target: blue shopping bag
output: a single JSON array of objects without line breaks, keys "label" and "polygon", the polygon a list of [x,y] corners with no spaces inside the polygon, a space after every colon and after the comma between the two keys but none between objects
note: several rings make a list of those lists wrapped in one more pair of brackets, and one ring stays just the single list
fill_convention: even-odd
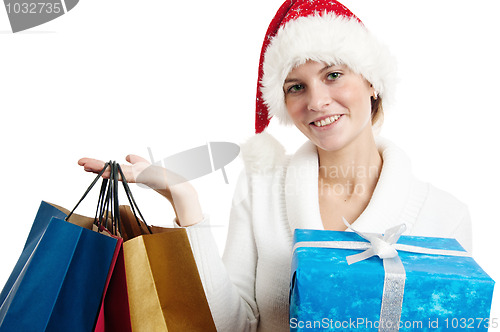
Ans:
[{"label": "blue shopping bag", "polygon": [[73,224],[64,220],[66,214],[48,203],[42,202],[20,257],[0,295],[0,332],[9,331],[92,331],[97,317],[106,280],[115,249],[118,243],[117,239]]},{"label": "blue shopping bag", "polygon": [[66,214],[55,207],[47,203],[42,201],[39,208],[26,242],[22,252],[15,266],[0,295],[0,304],[3,308],[3,304],[7,296],[33,251],[47,227],[52,217],[62,219],[66,218]]}]

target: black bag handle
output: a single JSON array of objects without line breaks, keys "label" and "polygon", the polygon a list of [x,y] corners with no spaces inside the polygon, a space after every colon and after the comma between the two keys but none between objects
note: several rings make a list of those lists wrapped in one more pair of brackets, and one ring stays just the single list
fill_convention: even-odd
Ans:
[{"label": "black bag handle", "polygon": [[146,222],[145,219],[140,211],[138,206],[133,196],[127,181],[121,168],[119,164],[117,164],[117,168],[118,172],[122,179],[122,183],[129,202],[135,218],[138,225],[140,228],[140,222],[138,217],[137,214],[138,213],[149,232],[151,234],[153,233],[150,227]]},{"label": "black bag handle", "polygon": [[[110,179],[103,179],[100,194],[96,211],[96,215],[94,219],[94,224],[100,227],[102,226],[107,228],[107,224],[109,207],[109,203],[111,192],[111,187],[113,179],[112,174],[112,170],[110,170]],[[112,163],[110,160],[109,167],[111,168]],[[113,214],[111,217],[113,218]]]},{"label": "black bag handle", "polygon": [[[105,171],[109,165],[108,161],[103,168],[90,185],[75,206],[68,215],[65,219],[67,221],[74,212],[76,209],[85,198],[98,181]],[[103,183],[101,187],[101,194],[103,190],[103,186],[105,189],[105,181],[103,181]],[[103,179],[106,180],[108,179]]]},{"label": "black bag handle", "polygon": [[[65,219],[66,222],[102,176],[108,167],[110,167],[110,175],[109,179],[103,179],[100,190],[96,212],[93,223],[99,227],[107,228],[111,233],[116,235],[118,231],[121,235],[121,225],[119,213],[118,184],[120,175],[121,176],[123,187],[137,223],[140,228],[140,221],[137,212],[151,235],[152,231],[150,227],[146,222],[133,196],[120,165],[114,161],[110,161],[105,164],[103,168],[90,185],[73,209]],[[112,224],[110,228],[108,228],[108,223],[109,217],[110,215]]]},{"label": "black bag handle", "polygon": [[102,218],[103,217],[101,217],[103,213],[104,207],[102,207],[104,204],[108,186],[108,179],[103,179],[100,191],[95,215],[94,220],[98,220]]},{"label": "black bag handle", "polygon": [[[100,228],[103,227],[109,230],[113,235],[121,234],[121,226],[119,213],[118,184],[117,164],[114,160],[109,162],[110,171],[110,175],[109,179],[103,179],[98,204],[96,211],[96,215],[94,219],[94,224]],[[112,224],[108,225],[110,218]]]},{"label": "black bag handle", "polygon": [[[96,213],[94,220],[94,224],[101,229],[103,227],[109,230],[111,233],[116,235],[116,224],[117,224],[115,211],[113,210],[114,204],[110,205],[113,201],[118,199],[117,197],[118,193],[114,192],[115,188],[116,177],[115,166],[114,167],[115,162],[111,161],[109,163],[110,171],[110,175],[109,179],[103,179],[103,184],[102,184],[97,208]],[[108,222],[110,216],[112,223],[111,227],[108,227]]]}]

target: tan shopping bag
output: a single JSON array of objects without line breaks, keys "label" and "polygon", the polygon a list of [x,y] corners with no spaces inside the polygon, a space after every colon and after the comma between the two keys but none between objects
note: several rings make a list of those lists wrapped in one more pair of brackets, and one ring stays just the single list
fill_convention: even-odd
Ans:
[{"label": "tan shopping bag", "polygon": [[[68,221],[81,227],[92,230],[93,229],[94,219],[93,217],[89,217],[85,216],[75,213],[73,213],[71,217]],[[58,209],[67,215],[71,212],[67,209],[61,206],[52,203],[46,202],[49,204]]]},{"label": "tan shopping bag", "polygon": [[[110,236],[110,233],[101,231],[104,229],[99,229],[97,225],[95,225],[95,217],[90,217],[84,216],[76,213],[72,213],[70,220],[66,220],[71,223],[90,230],[93,230],[102,234]],[[67,215],[71,212],[69,210],[61,206],[49,202],[47,203],[58,209]],[[107,225],[112,225],[112,219],[108,216],[107,221]],[[116,230],[115,231],[117,236],[121,238],[121,234]]]},{"label": "tan shopping bag", "polygon": [[130,207],[131,206],[125,205],[120,205],[119,208],[122,230],[122,236],[125,242],[126,241],[135,237],[142,235],[150,234],[147,227],[142,220],[136,218],[133,212]]},{"label": "tan shopping bag", "polygon": [[[154,234],[140,235],[127,241],[123,245],[131,319],[133,331],[206,332],[216,331],[185,229],[152,227]],[[132,227],[124,227],[126,223],[138,225],[135,217],[129,207],[120,207],[120,214],[124,233]],[[135,228],[135,234],[148,232],[146,227]]]}]

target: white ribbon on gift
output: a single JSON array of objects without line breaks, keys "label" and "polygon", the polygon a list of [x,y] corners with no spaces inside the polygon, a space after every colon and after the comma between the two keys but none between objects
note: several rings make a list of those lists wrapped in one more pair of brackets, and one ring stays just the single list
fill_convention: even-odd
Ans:
[{"label": "white ribbon on gift", "polygon": [[468,252],[442,249],[433,249],[416,246],[400,244],[397,243],[401,235],[406,229],[405,223],[386,230],[385,235],[360,232],[352,228],[350,224],[343,218],[344,223],[350,230],[370,242],[350,241],[304,241],[296,243],[293,249],[294,252],[297,248],[309,247],[362,250],[363,252],[345,257],[349,265],[376,256],[383,260],[383,264],[385,273],[382,301],[379,324],[379,332],[388,332],[399,331],[406,275],[404,267],[398,254],[398,250],[403,251],[431,255],[437,255],[467,257],[471,256]]}]

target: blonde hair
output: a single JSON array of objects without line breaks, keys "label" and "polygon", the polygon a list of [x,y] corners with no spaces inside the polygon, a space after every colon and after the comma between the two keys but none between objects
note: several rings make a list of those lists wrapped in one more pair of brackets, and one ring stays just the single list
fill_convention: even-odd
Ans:
[{"label": "blonde hair", "polygon": [[380,98],[380,96],[376,99],[375,100],[372,96],[371,104],[371,108],[372,126],[381,127],[382,123],[383,123],[384,115],[381,96]]}]

